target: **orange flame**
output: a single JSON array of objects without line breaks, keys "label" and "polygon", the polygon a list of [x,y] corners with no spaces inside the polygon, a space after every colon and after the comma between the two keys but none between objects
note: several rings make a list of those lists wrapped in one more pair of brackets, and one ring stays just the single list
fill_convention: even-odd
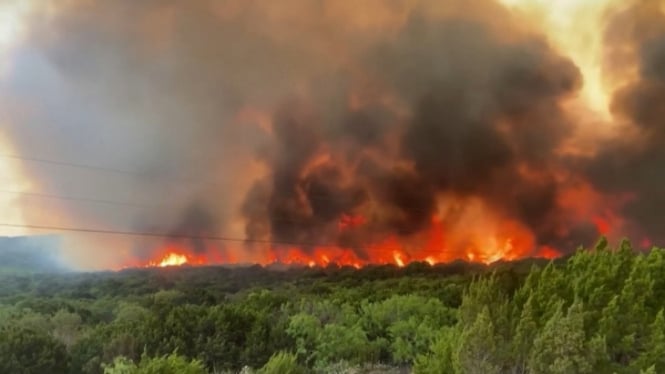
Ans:
[{"label": "orange flame", "polygon": [[176,253],[168,253],[157,265],[157,266],[162,267],[175,266],[179,266],[187,263],[187,257],[184,255]]},{"label": "orange flame", "polygon": [[393,257],[396,265],[400,267],[404,267],[405,265],[403,258],[403,254],[396,250],[393,253]]},{"label": "orange flame", "polygon": [[[155,250],[150,261],[136,263],[131,266],[148,267],[165,267],[187,265],[191,266],[216,264],[257,263],[262,265],[279,264],[315,267],[326,267],[330,265],[347,266],[358,268],[372,264],[389,265],[404,267],[413,262],[425,262],[431,266],[460,259],[468,261],[488,264],[501,260],[514,260],[530,256],[551,259],[561,255],[557,249],[547,246],[537,247],[532,233],[518,222],[495,220],[490,217],[487,222],[474,218],[472,226],[467,222],[461,227],[445,227],[441,218],[434,216],[429,229],[413,238],[406,240],[394,235],[375,243],[366,245],[361,248],[334,246],[319,246],[312,248],[273,245],[249,258],[250,252],[242,249],[220,251],[209,248],[204,252],[196,252],[184,245],[172,243]],[[340,221],[340,230],[351,230],[365,224],[365,219],[360,216],[344,216]]]},{"label": "orange flame", "polygon": [[197,254],[183,246],[169,245],[158,249],[154,252],[153,259],[146,262],[139,262],[124,267],[172,267],[186,265],[204,265],[217,263],[221,263],[222,261],[206,254]]}]

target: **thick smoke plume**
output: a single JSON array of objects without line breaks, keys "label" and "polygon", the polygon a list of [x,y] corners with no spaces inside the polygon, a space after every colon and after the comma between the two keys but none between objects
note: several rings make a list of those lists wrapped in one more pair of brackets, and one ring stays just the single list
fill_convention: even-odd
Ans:
[{"label": "thick smoke plume", "polygon": [[[452,200],[478,198],[502,219],[519,222],[535,235],[534,247],[560,244],[567,240],[585,243],[598,234],[594,229],[568,229],[571,216],[556,202],[563,184],[556,175],[564,163],[556,149],[572,134],[573,126],[561,108],[561,101],[574,94],[581,84],[580,73],[571,61],[552,50],[542,38],[529,35],[501,35],[502,31],[472,17],[468,19],[458,14],[434,21],[415,12],[390,40],[379,40],[358,57],[378,93],[353,92],[352,86],[335,93],[346,97],[310,102],[287,103],[273,116],[274,147],[265,159],[273,173],[254,187],[246,202],[250,238],[272,238],[288,242],[316,243],[321,241],[361,247],[392,234],[406,240],[429,229],[433,216],[442,216],[445,226],[457,224],[455,214],[447,215],[438,204],[440,195]],[[338,221],[345,216],[363,216],[367,221],[349,230],[338,230]],[[362,96],[360,105],[349,101],[349,95]]]},{"label": "thick smoke plume", "polygon": [[614,14],[608,25],[606,40],[610,66],[615,69],[636,70],[631,78],[619,87],[612,99],[611,108],[617,118],[622,119],[621,137],[604,146],[589,167],[589,175],[598,188],[626,201],[621,212],[630,226],[631,231],[639,234],[645,242],[663,243],[665,234],[660,213],[665,207],[665,195],[660,187],[662,182],[662,171],[665,164],[665,100],[665,15],[658,1],[643,1]]},{"label": "thick smoke plume", "polygon": [[[23,41],[11,52],[12,63],[0,82],[4,133],[18,154],[77,166],[26,160],[20,166],[34,189],[52,194],[111,200],[125,205],[85,203],[77,200],[43,202],[21,196],[25,219],[38,224],[95,227],[106,230],[166,233],[170,239],[87,237],[74,240],[82,264],[125,263],[127,258],[151,259],[165,247],[186,247],[195,254],[222,262],[288,260],[294,256],[358,263],[416,260],[441,261],[464,258],[486,261],[569,250],[595,240],[599,234],[633,234],[663,242],[656,211],[665,201],[658,188],[658,166],[665,162],[663,108],[665,93],[665,25],[660,8],[641,5],[614,11],[606,26],[607,56],[633,51],[631,56],[608,60],[607,73],[616,78],[627,63],[640,68],[614,95],[612,110],[635,136],[581,147],[578,136],[591,126],[568,109],[585,83],[582,73],[570,57],[516,14],[494,1],[376,1],[358,2],[293,0],[275,3],[244,1],[140,1],[61,1],[30,12]],[[628,19],[636,24],[629,34],[613,31]],[[593,149],[593,155],[565,151],[571,146]],[[609,50],[611,43],[627,47]]]}]

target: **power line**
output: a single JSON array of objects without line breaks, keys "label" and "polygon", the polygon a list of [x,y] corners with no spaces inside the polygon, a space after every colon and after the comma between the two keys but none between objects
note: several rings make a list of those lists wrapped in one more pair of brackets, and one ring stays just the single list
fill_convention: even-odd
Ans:
[{"label": "power line", "polygon": [[[27,161],[46,164],[49,165],[62,166],[110,173],[119,174],[151,179],[161,179],[156,176],[140,172],[114,168],[85,164],[62,161],[14,154],[0,154],[1,158]],[[222,185],[218,183],[210,182],[199,180],[181,179],[165,178],[165,180],[179,183],[196,184],[205,185],[213,187],[221,187]],[[320,195],[308,196],[323,200],[333,200],[335,197]],[[80,199],[71,199],[75,201]]]},{"label": "power line", "polygon": [[19,195],[48,199],[71,201],[79,201],[99,204],[121,206],[126,206],[138,208],[151,208],[155,209],[162,208],[165,206],[155,205],[139,204],[135,203],[118,201],[90,198],[69,196],[41,193],[21,191],[4,190],[0,190],[0,193]]},{"label": "power line", "polygon": [[111,173],[132,175],[139,176],[144,176],[146,175],[138,172],[106,167],[92,165],[67,162],[27,156],[22,155],[10,154],[0,154],[0,157],[10,159],[20,160],[62,166],[85,169],[92,170],[102,171]]},{"label": "power line", "polygon": [[[145,178],[156,178],[155,176],[134,171],[99,166],[87,164],[75,163],[29,156],[13,154],[0,154],[0,157],[11,159],[30,161],[51,165],[85,169]],[[43,193],[11,191],[0,190],[1,193],[9,193],[34,197],[43,198],[54,199],[66,201],[77,201],[114,206],[124,206],[142,209],[160,209],[169,208],[170,206],[143,204],[96,198],[90,198],[58,195]],[[275,217],[273,216],[268,219],[272,222],[278,222],[296,224],[306,222],[306,220],[289,217]],[[333,201],[338,200],[334,195],[307,195],[306,199],[311,203],[317,201]],[[221,186],[220,184],[202,181],[166,179],[170,181],[180,183],[196,183],[211,186]],[[412,212],[431,213],[429,210],[410,207],[408,210]],[[375,200],[371,198],[363,203],[372,206],[380,206]]]},{"label": "power line", "polygon": [[[120,236],[143,237],[172,239],[201,240],[241,243],[248,243],[269,245],[288,246],[303,248],[336,248],[363,251],[372,250],[368,247],[352,246],[346,246],[341,244],[329,243],[313,243],[276,240],[250,239],[246,238],[236,238],[228,236],[208,235],[194,235],[174,233],[164,233],[141,231],[106,230],[78,227],[71,227],[40,225],[33,225],[6,223],[0,223],[0,227],[16,228],[68,232],[72,232],[88,234],[116,235]],[[449,252],[449,250],[423,249],[417,251],[422,254],[441,254]],[[398,249],[402,247],[396,245],[381,245],[382,248],[393,249]]]},{"label": "power line", "polygon": [[[247,243],[301,247],[336,248],[362,250],[367,250],[371,248],[353,246],[345,246],[340,244],[328,243],[312,243],[285,241],[238,238],[225,236],[203,235],[204,236],[175,233],[166,233],[116,230],[105,230],[88,228],[22,224],[0,223],[1,227],[41,230],[95,234],[115,235],[120,236],[145,237],[176,239],[217,241],[243,243]],[[442,253],[445,251],[427,250],[419,250],[420,253]],[[375,248],[370,250],[377,250]]]},{"label": "power line", "polygon": [[[6,190],[0,190],[1,193],[48,199],[70,201],[75,201],[116,206],[126,206],[141,209],[174,209],[178,207],[175,205],[155,205],[139,204],[128,202],[117,201],[89,198],[76,197],[51,194]],[[289,223],[295,224],[308,222],[305,219],[299,219],[273,216],[268,219],[272,222]]]},{"label": "power line", "polygon": [[87,233],[129,236],[155,237],[162,238],[185,239],[198,239],[216,241],[225,241],[244,242],[245,239],[225,237],[221,236],[197,236],[184,234],[168,233],[147,232],[112,230],[105,230],[88,228],[55,226],[22,224],[0,223],[0,226],[4,227],[19,228],[71,232]]},{"label": "power line", "polygon": [[158,176],[144,172],[135,171],[87,164],[69,162],[22,155],[12,154],[0,154],[0,157],[8,159],[19,160],[45,164],[47,165],[60,166],[95,171],[124,175],[148,179],[154,179],[171,181],[172,182],[192,184],[201,184],[215,186],[219,184],[196,180],[168,178],[161,178]]},{"label": "power line", "polygon": [[[190,235],[184,234],[131,231],[111,230],[106,230],[78,227],[49,226],[45,225],[28,225],[8,223],[0,223],[0,227],[19,228],[38,230],[73,232],[89,234],[97,234],[127,236],[177,239],[202,240],[244,243],[290,246],[302,248],[320,248],[324,247],[363,251],[371,250],[371,248],[355,246],[347,246],[339,244],[327,243],[311,243],[271,240],[251,239],[233,238],[235,237],[208,235]],[[440,255],[446,253],[455,253],[459,254],[459,251],[442,248],[438,250],[421,248],[416,251],[421,255]],[[380,245],[385,249],[403,249],[398,245]],[[407,252],[407,257],[412,257]]]},{"label": "power line", "polygon": [[[69,162],[15,154],[0,154],[0,157],[9,159],[29,161],[34,162],[57,166],[62,166],[118,174],[149,179],[159,179],[177,183],[188,184],[195,184],[204,185],[212,187],[223,187],[221,183],[209,182],[202,180],[163,178],[146,173],[121,169],[85,164]],[[334,196],[324,194],[308,194],[306,198],[310,201],[332,201],[339,200]],[[429,213],[424,210],[411,208],[410,211],[419,211],[425,213]],[[79,200],[83,201],[85,199],[79,198],[66,199],[69,200]],[[135,204],[120,202],[121,205],[133,205]],[[370,199],[369,202],[374,205],[377,203]],[[103,199],[88,199],[91,200],[101,200],[98,202],[102,203]],[[262,177],[271,175],[271,173]]]}]

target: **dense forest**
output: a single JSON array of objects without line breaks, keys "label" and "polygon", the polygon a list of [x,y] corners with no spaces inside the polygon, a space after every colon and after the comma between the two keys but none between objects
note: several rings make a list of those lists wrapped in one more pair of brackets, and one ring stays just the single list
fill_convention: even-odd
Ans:
[{"label": "dense forest", "polygon": [[612,249],[603,238],[593,249],[577,251],[574,255],[551,262],[530,260],[486,266],[461,262],[434,266],[415,262],[401,269],[393,266],[305,268],[254,267],[183,267],[160,269],[140,269],[103,273],[50,273],[0,272],[0,373],[97,373],[120,374],[149,373],[491,373],[665,373],[665,250],[655,248],[647,253],[636,253],[627,241]]}]

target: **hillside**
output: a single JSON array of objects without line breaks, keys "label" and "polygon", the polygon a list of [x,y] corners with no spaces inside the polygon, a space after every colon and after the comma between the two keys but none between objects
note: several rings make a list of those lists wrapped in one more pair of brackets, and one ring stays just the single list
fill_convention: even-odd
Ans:
[{"label": "hillside", "polygon": [[60,240],[57,236],[23,236],[19,237],[0,237],[0,273],[42,272],[57,272],[66,270],[59,257]]}]

